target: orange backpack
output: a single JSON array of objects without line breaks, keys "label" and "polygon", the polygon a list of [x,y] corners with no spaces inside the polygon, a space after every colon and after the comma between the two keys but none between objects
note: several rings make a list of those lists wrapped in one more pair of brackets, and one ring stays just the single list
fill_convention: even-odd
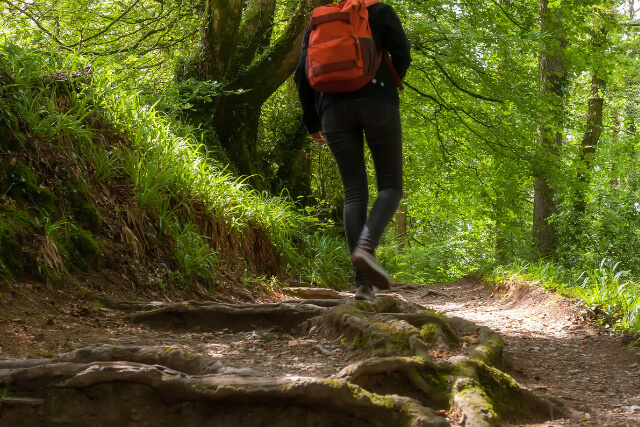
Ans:
[{"label": "orange backpack", "polygon": [[317,91],[331,93],[348,92],[360,89],[373,79],[378,69],[382,56],[376,52],[376,48],[369,25],[367,7],[380,2],[376,0],[344,0],[339,3],[318,7],[313,10],[309,25],[311,30],[307,52],[308,56],[306,66],[307,76],[311,86]]}]

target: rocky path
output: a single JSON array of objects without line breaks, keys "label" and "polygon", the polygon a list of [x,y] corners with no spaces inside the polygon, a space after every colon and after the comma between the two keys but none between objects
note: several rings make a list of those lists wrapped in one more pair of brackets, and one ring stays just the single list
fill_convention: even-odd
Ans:
[{"label": "rocky path", "polygon": [[492,293],[484,284],[471,279],[427,288],[409,286],[401,291],[410,300],[418,301],[449,316],[459,316],[494,330],[502,336],[505,344],[503,369],[514,377],[520,384],[539,393],[559,399],[571,410],[566,418],[550,418],[546,423],[516,425],[539,426],[640,426],[640,350],[626,346],[627,337],[592,327],[584,323],[582,309],[555,294],[544,293],[541,289],[515,285]]},{"label": "rocky path", "polygon": [[152,302],[97,298],[86,290],[76,294],[30,286],[1,289],[0,336],[0,425],[98,426],[127,421],[130,425],[172,425],[186,417],[196,425],[232,426],[246,423],[269,426],[307,425],[516,426],[554,426],[567,425],[640,426],[640,358],[636,350],[624,345],[624,336],[607,334],[584,324],[580,309],[568,301],[535,288],[513,286],[493,292],[476,279],[464,279],[454,283],[435,286],[400,284],[390,293],[382,294],[375,304],[355,304],[350,294],[316,289],[294,289],[256,304],[224,298],[220,301]]}]

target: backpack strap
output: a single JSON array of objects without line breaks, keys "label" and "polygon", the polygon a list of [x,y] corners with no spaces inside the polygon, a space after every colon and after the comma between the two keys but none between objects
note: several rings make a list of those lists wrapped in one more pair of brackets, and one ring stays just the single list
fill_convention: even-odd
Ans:
[{"label": "backpack strap", "polygon": [[[395,82],[398,87],[400,91],[404,90],[404,86],[402,80],[396,70],[392,62],[387,49],[383,49],[382,56],[389,67],[392,73]],[[363,0],[367,8],[371,6],[377,4],[382,2],[377,0]]]},{"label": "backpack strap", "polygon": [[383,49],[382,55],[390,69],[392,73],[395,82],[398,87],[400,91],[404,90],[404,86],[402,80],[396,70],[391,60],[389,53],[387,49]]}]

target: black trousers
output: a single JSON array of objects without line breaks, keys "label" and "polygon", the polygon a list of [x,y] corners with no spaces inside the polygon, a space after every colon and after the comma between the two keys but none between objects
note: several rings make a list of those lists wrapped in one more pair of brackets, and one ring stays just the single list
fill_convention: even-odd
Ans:
[{"label": "black trousers", "polygon": [[[344,225],[347,244],[350,255],[357,245],[361,244],[375,250],[385,229],[393,217],[403,195],[402,146],[402,134],[399,108],[387,102],[369,98],[345,100],[329,105],[322,113],[322,130],[325,138],[338,166],[344,192]],[[365,137],[374,163],[378,194],[370,212],[367,216],[369,195],[364,150]],[[357,285],[367,279],[354,267],[355,282]]]}]

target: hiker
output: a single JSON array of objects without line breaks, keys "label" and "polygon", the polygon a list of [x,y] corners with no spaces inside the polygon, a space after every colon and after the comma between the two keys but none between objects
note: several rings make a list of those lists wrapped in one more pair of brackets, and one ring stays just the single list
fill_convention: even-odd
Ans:
[{"label": "hiker", "polygon": [[[314,21],[313,14],[304,36],[299,61],[294,75],[303,111],[302,121],[314,141],[329,147],[337,163],[344,191],[344,227],[346,240],[354,271],[355,300],[375,300],[374,286],[379,290],[389,289],[392,279],[374,256],[374,252],[386,227],[393,217],[403,195],[402,148],[402,136],[398,88],[411,62],[409,41],[395,11],[390,5],[378,2],[367,1],[345,0],[336,5],[324,6],[338,8],[347,3],[366,3],[371,34],[375,44],[378,64],[370,81],[358,90],[344,91],[340,87],[329,92],[316,90],[310,85],[308,55],[314,44],[310,42]],[[364,152],[364,141],[365,137],[374,162],[378,191],[378,195],[368,216],[368,186]],[[385,61],[381,56],[383,49],[388,51],[391,61]],[[321,64],[320,68],[332,68]]]}]

